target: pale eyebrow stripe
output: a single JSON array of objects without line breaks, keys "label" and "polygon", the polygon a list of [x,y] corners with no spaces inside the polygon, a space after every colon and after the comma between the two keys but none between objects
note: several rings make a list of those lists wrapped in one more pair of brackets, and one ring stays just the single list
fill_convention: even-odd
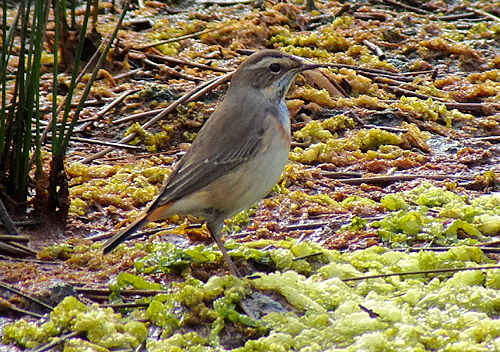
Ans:
[{"label": "pale eyebrow stripe", "polygon": [[[270,64],[275,62],[275,60],[274,59],[279,56],[275,56],[277,57],[267,57],[261,60],[260,61],[250,65],[248,67],[252,69],[253,68],[257,68],[266,67]],[[293,61],[288,58],[286,58],[286,63],[289,64]],[[282,59],[285,59],[281,57],[282,61],[285,61]]]}]

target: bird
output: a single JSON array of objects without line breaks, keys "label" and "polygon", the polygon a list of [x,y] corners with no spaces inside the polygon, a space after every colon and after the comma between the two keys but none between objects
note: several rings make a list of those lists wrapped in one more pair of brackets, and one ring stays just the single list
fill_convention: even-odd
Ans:
[{"label": "bird", "polygon": [[225,248],[221,236],[224,220],[248,208],[267,195],[279,180],[287,162],[291,143],[290,116],[285,101],[285,96],[298,73],[324,66],[320,64],[307,63],[295,56],[277,50],[267,49],[255,52],[240,64],[232,77],[226,94],[222,101],[200,130],[188,150],[177,163],[156,197],[141,215],[128,226],[111,237],[102,247],[104,254],[109,253],[129,236],[149,222],[158,221],[173,215],[191,215],[203,218],[210,233],[220,249],[231,274],[237,277],[242,277]]}]

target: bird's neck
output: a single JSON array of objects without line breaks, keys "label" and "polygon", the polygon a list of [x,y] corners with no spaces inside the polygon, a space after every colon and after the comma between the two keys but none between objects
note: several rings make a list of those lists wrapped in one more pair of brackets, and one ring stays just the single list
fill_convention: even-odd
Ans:
[{"label": "bird's neck", "polygon": [[[226,99],[233,101],[237,104],[245,104],[243,103],[248,102],[255,106],[259,106],[271,104],[272,105],[277,105],[284,101],[284,97],[288,88],[289,87],[278,87],[274,85],[269,85],[265,87],[260,87],[248,84],[231,84],[226,96]],[[261,104],[256,105],[257,101]]]}]

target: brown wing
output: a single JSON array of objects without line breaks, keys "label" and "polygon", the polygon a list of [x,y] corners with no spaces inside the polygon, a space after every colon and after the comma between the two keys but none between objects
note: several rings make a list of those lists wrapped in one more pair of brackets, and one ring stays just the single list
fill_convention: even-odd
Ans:
[{"label": "brown wing", "polygon": [[[183,156],[166,182],[157,199],[152,206],[160,206],[193,193],[209,184],[213,181],[228,173],[242,163],[264,152],[263,145],[264,134],[269,120],[261,116],[257,119],[247,115],[245,121],[256,121],[262,125],[257,128],[244,123],[238,126],[231,126],[231,132],[223,131],[219,127],[227,127],[227,125],[219,123],[213,123],[199,133],[188,152]],[[212,136],[221,136],[213,139]],[[211,119],[217,116],[212,116]]]}]

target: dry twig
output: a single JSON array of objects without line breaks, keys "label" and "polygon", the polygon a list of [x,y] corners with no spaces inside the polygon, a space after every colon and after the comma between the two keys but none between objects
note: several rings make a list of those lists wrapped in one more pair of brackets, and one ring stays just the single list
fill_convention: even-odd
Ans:
[{"label": "dry twig", "polygon": [[[229,81],[232,76],[232,73],[225,75],[209,81],[193,89],[185,94],[180,98],[163,110],[162,112],[142,126],[143,129],[146,129],[152,126],[171,112],[179,105],[195,99],[209,91],[213,89],[217,86],[226,82]],[[86,158],[80,161],[81,163],[85,164],[90,162],[114,150],[114,147],[110,147],[102,151]],[[130,134],[126,137],[120,140],[118,143],[126,143],[134,139],[138,135],[135,132]]]},{"label": "dry twig", "polygon": [[414,275],[438,274],[443,273],[448,273],[464,271],[487,270],[500,269],[500,266],[484,266],[480,267],[453,268],[441,269],[427,270],[408,272],[394,273],[374,275],[353,278],[341,279],[343,282],[358,281],[369,279],[382,278],[397,276]]},{"label": "dry twig", "polygon": [[21,296],[35,303],[52,311],[54,307],[51,306],[43,302],[20,291],[1,281],[0,282],[0,288],[2,288],[16,294]]}]

